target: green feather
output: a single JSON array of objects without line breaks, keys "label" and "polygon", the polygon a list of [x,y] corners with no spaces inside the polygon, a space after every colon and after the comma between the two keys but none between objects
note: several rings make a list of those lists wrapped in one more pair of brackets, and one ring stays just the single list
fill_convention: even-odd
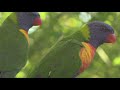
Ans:
[{"label": "green feather", "polygon": [[17,21],[16,14],[14,13],[12,13],[2,24],[0,28],[0,72],[4,74],[1,76],[0,77],[15,77],[15,76],[20,69],[21,71],[21,69],[25,64],[27,59],[28,45],[28,44],[25,37],[24,36],[19,30],[18,22]]},{"label": "green feather", "polygon": [[28,74],[28,77],[35,77],[50,78],[48,77],[53,78],[67,78],[74,77],[79,70],[81,65],[81,61],[79,56],[79,52],[82,45],[81,42],[89,40],[87,39],[89,38],[87,25],[86,24],[83,28],[72,34],[66,37],[62,36],[60,38],[48,51],[41,59],[39,63],[40,64],[36,66],[36,67],[32,72]]}]

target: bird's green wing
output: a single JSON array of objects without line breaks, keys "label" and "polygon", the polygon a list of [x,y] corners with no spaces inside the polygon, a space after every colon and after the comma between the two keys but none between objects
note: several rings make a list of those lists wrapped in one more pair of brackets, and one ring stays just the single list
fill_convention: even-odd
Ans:
[{"label": "bird's green wing", "polygon": [[[81,41],[85,41],[89,38],[85,38],[85,37],[81,31],[79,29],[77,32],[73,33],[73,34],[66,37],[60,37],[60,38],[48,51],[41,59],[39,65],[37,66],[36,67],[31,74],[28,75],[28,77],[35,77],[50,78],[48,77],[53,78],[68,78],[76,76],[76,75],[79,71],[81,65],[81,61],[79,55],[80,48],[82,47]],[[83,30],[86,29],[85,26]]]},{"label": "bird's green wing", "polygon": [[2,24],[0,28],[0,72],[3,71],[3,72],[8,71],[12,71],[16,70],[17,71],[21,69],[25,64],[27,59],[28,45],[27,41],[24,36],[20,31],[19,33],[19,26],[17,20],[16,15],[17,14],[13,13],[9,16],[8,16]]},{"label": "bird's green wing", "polygon": [[47,53],[46,57],[43,58],[39,66],[38,71],[40,75],[40,77],[60,77],[58,78],[63,77],[73,77],[75,73],[79,70],[80,65],[79,52],[81,46],[78,44],[74,43],[73,44],[71,40],[67,41],[61,41],[56,44],[55,47],[50,50],[51,51]]}]

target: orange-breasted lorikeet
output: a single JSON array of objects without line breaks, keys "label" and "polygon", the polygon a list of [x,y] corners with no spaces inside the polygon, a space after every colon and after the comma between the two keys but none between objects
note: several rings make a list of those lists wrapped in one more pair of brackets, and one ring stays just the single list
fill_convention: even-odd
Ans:
[{"label": "orange-breasted lorikeet", "polygon": [[15,77],[15,75],[23,68],[26,63],[27,59],[28,47],[29,41],[28,32],[31,27],[35,25],[41,25],[41,20],[39,14],[36,12],[13,12],[12,14],[8,16],[2,24],[0,28],[0,77],[3,78],[11,78]]},{"label": "orange-breasted lorikeet", "polygon": [[96,51],[97,47],[98,47],[104,43],[113,43],[116,41],[116,37],[114,33],[114,29],[109,25],[99,21],[95,21],[84,25],[81,29],[70,35],[66,37],[62,36],[48,51],[41,59],[39,64],[34,71],[29,77],[34,77],[49,78],[70,78],[75,77],[81,73],[89,67],[91,63],[94,59],[94,58]]}]

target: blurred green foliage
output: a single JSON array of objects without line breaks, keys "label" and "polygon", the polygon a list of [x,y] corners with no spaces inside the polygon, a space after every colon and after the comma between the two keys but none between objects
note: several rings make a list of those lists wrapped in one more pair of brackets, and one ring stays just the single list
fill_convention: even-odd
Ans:
[{"label": "blurred green foliage", "polygon": [[[29,32],[30,39],[30,43],[29,52],[28,61],[25,67],[18,73],[17,77],[26,77],[30,74],[31,74],[37,64],[39,64],[40,60],[40,59],[44,54],[58,39],[61,35],[68,35],[80,29],[81,26],[85,23],[93,21],[102,21],[112,26],[115,30],[115,32],[117,36],[117,42],[114,44],[104,44],[100,46],[97,50],[97,52],[93,61],[90,67],[83,73],[77,78],[113,78],[120,77],[119,71],[120,69],[120,45],[119,47],[120,39],[119,35],[120,31],[120,24],[119,26],[120,20],[120,12],[40,12],[41,17],[42,21],[43,22],[41,27],[32,27]],[[1,12],[0,15],[0,26],[4,20],[11,12]]]}]

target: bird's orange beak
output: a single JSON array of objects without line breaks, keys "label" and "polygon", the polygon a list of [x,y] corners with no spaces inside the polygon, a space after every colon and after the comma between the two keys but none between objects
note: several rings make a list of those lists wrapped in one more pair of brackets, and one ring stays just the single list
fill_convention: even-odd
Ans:
[{"label": "bird's orange beak", "polygon": [[109,34],[106,40],[107,43],[115,43],[116,42],[116,38],[115,34]]},{"label": "bird's orange beak", "polygon": [[33,22],[33,25],[36,26],[40,26],[42,23],[42,19],[41,21],[40,17],[36,17]]}]

